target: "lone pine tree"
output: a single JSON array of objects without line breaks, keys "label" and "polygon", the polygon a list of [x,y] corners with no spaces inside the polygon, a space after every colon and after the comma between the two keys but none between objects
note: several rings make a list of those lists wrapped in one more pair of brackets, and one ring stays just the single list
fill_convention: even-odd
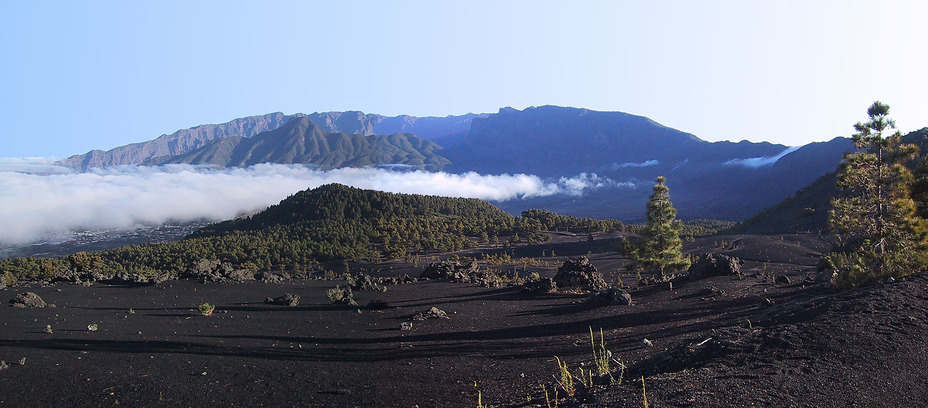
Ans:
[{"label": "lone pine tree", "polygon": [[630,251],[630,256],[633,262],[632,266],[663,276],[667,273],[681,270],[687,268],[690,264],[690,260],[682,255],[682,241],[680,237],[681,223],[675,219],[676,211],[670,200],[669,189],[665,184],[666,178],[662,176],[657,178],[652,194],[647,205],[647,222],[640,234],[641,239],[637,246]]},{"label": "lone pine tree", "polygon": [[925,265],[926,222],[916,215],[916,206],[910,195],[911,173],[904,164],[918,154],[917,146],[901,143],[901,133],[895,130],[895,121],[888,118],[889,106],[876,100],[868,109],[869,121],[853,125],[857,132],[852,136],[857,151],[846,153],[839,172],[837,184],[843,193],[832,200],[832,209],[829,213],[829,223],[838,241],[838,250],[855,254],[853,265],[846,265],[842,272],[842,281],[848,285],[855,285],[892,276],[900,276],[916,272]]}]

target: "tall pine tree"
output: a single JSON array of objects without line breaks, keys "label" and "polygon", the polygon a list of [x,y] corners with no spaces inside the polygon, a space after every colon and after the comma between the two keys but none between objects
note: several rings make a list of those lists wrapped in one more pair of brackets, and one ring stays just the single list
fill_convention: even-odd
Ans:
[{"label": "tall pine tree", "polygon": [[895,121],[888,117],[889,106],[876,100],[868,109],[869,121],[856,123],[853,138],[857,150],[846,154],[838,176],[838,187],[845,192],[832,200],[832,209],[829,213],[829,222],[838,241],[838,250],[853,254],[856,261],[842,269],[842,281],[847,285],[856,285],[890,276],[901,276],[916,272],[926,265],[926,222],[916,215],[916,206],[910,195],[911,173],[903,164],[918,154],[917,146],[901,143],[901,133],[895,130]]},{"label": "tall pine tree", "polygon": [[665,184],[666,178],[662,176],[657,178],[652,194],[647,205],[647,224],[641,232],[641,239],[637,247],[631,250],[632,266],[663,276],[667,274],[687,268],[690,264],[690,260],[682,255],[682,241],[679,235],[682,227],[681,223],[675,219],[676,211],[670,200],[669,189]]}]

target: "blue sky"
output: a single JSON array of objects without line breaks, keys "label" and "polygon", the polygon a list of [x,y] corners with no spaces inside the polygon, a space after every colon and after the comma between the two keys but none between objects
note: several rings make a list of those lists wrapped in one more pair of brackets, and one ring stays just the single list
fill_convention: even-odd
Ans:
[{"label": "blue sky", "polygon": [[293,1],[159,1],[155,2],[99,1],[0,1],[0,157],[64,157],[96,148],[107,149],[205,123],[221,123],[238,117],[281,111],[285,113],[354,110],[391,115],[440,116],[551,104],[639,114],[707,140],[764,140],[793,146],[852,134],[852,123],[865,119],[866,106],[878,99],[889,104],[902,131],[928,126],[928,92],[925,21],[928,16],[928,1],[602,1],[554,2],[532,1]]}]

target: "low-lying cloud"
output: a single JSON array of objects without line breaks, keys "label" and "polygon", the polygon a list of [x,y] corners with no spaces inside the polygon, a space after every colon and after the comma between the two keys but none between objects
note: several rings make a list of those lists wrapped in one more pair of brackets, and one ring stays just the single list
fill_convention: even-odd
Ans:
[{"label": "low-lying cloud", "polygon": [[633,162],[617,163],[613,163],[612,168],[615,170],[622,168],[641,168],[646,167],[655,166],[659,164],[659,160],[655,160],[651,159],[653,160],[649,160],[642,162]]},{"label": "low-lying cloud", "polygon": [[499,201],[563,194],[577,196],[591,189],[626,185],[593,174],[549,180],[526,174],[481,175],[476,173],[455,174],[418,171],[394,171],[386,169],[358,168],[321,171],[298,165],[261,164],[246,168],[216,169],[186,165],[148,166],[121,166],[78,173],[41,161],[26,165],[25,161],[0,169],[0,245],[14,245],[35,242],[46,237],[84,230],[129,229],[142,225],[157,225],[167,222],[228,219],[244,213],[261,210],[299,191],[330,183],[340,183],[357,187],[391,192],[474,198]]},{"label": "low-lying cloud", "polygon": [[724,165],[736,165],[754,169],[773,165],[781,158],[799,149],[802,146],[795,146],[793,147],[788,147],[780,153],[774,156],[768,156],[739,159],[732,159],[724,163]]}]

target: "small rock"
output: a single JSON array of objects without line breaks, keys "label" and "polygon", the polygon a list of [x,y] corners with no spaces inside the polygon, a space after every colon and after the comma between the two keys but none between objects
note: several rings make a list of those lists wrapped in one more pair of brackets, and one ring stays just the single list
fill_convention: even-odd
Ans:
[{"label": "small rock", "polygon": [[642,346],[647,348],[651,348],[654,346],[652,341],[646,338],[645,337],[642,341]]},{"label": "small rock", "polygon": [[98,325],[94,323],[87,325],[87,327],[88,331],[95,332],[98,330]]},{"label": "small rock", "polygon": [[26,362],[26,357],[22,357],[18,362],[19,365],[21,366],[25,366]]},{"label": "small rock", "polygon": [[51,325],[47,325],[46,330],[45,328],[45,333],[52,334],[53,332],[52,326]]},{"label": "small rock", "polygon": [[774,279],[774,283],[777,284],[789,284],[792,282],[791,281],[788,276],[784,275],[777,275]]},{"label": "small rock", "polygon": [[401,330],[405,331],[412,330],[413,326],[413,322],[409,321],[405,322],[401,322]]}]

